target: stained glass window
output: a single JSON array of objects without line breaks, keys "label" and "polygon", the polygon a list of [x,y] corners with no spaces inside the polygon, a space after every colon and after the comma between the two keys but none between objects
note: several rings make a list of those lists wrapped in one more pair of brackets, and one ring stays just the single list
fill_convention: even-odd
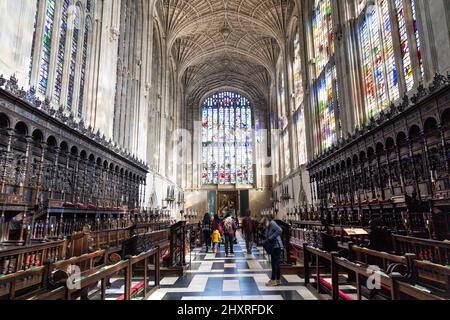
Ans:
[{"label": "stained glass window", "polygon": [[301,57],[302,55],[301,50],[300,35],[297,31],[294,41],[294,53],[293,74],[294,84],[295,104],[296,108],[299,108],[303,101],[304,92],[303,91],[302,70]]},{"label": "stained glass window", "polygon": [[[319,125],[318,129],[316,133],[322,144],[322,149],[328,149],[337,139],[335,108],[335,94],[337,93],[335,71],[334,52],[334,32],[332,10],[332,2],[329,0],[316,0],[312,20],[312,28],[314,44],[315,70],[315,87],[317,98],[317,110]],[[299,148],[305,148],[302,144]]]},{"label": "stained glass window", "polygon": [[303,107],[301,107],[297,110],[296,119],[296,129],[298,144],[298,155],[299,165],[304,165],[307,161],[307,153],[306,140],[305,123],[305,119]]},{"label": "stained glass window", "polygon": [[36,39],[37,34],[37,30],[38,16],[39,12],[40,0],[37,0],[36,3],[36,11],[34,20],[33,33],[33,38],[32,42],[31,55],[29,73],[29,79],[31,79],[32,68],[33,64],[33,59],[35,51]]},{"label": "stained glass window", "polygon": [[287,176],[289,175],[291,171],[290,164],[290,155],[289,136],[289,130],[285,130],[283,134],[282,142],[284,154],[284,163],[285,175]]},{"label": "stained glass window", "polygon": [[254,179],[253,166],[253,144],[252,121],[252,112],[249,100],[234,92],[224,91],[215,94],[205,100],[202,109],[202,185],[233,185],[231,184],[244,185],[253,184]]},{"label": "stained glass window", "polygon": [[414,84],[414,78],[411,57],[410,52],[410,48],[408,40],[408,34],[407,29],[405,9],[403,5],[403,0],[395,0],[396,12],[397,17],[399,26],[400,38],[400,46],[402,54],[403,63],[406,86],[408,91],[412,89]]},{"label": "stained glass window", "polygon": [[81,116],[83,107],[84,97],[85,86],[86,74],[87,59],[88,47],[89,33],[89,29],[87,25],[85,27],[83,46],[82,61],[80,83],[80,89],[78,107],[78,115]]},{"label": "stained glass window", "polygon": [[420,67],[422,78],[424,75],[424,70],[422,54],[422,47],[420,38],[418,22],[417,17],[415,0],[409,0],[409,3],[411,7],[412,18],[414,34],[416,42],[417,50],[417,56]]},{"label": "stained glass window", "polygon": [[322,142],[322,149],[326,149],[332,146],[332,145],[337,139],[336,125],[335,110],[334,90],[336,90],[334,87],[336,82],[335,67],[327,68],[327,69],[324,75],[319,79],[317,92],[318,96],[319,112],[320,125],[321,125],[320,137]]},{"label": "stained glass window", "polygon": [[316,75],[320,75],[331,58],[334,54],[334,35],[332,13],[331,0],[316,0],[312,22],[314,46],[315,67]]},{"label": "stained glass window", "polygon": [[92,0],[87,0],[86,4],[86,8],[87,12],[91,12],[92,6]]},{"label": "stained glass window", "polygon": [[[382,34],[384,53],[384,57],[386,61],[386,65],[385,65],[387,77],[388,100],[393,101],[399,98],[399,90],[397,70],[395,58],[393,42],[392,33],[392,26],[390,18],[389,7],[389,0],[380,0],[380,4],[382,20]],[[381,107],[383,108],[388,105],[387,103]]]},{"label": "stained glass window", "polygon": [[363,66],[365,87],[367,112],[369,118],[375,116],[383,109],[387,107],[390,101],[397,99],[399,95],[398,78],[393,45],[392,34],[392,26],[390,20],[388,4],[388,0],[381,0],[378,6],[371,6],[367,8],[365,16],[359,27],[359,31]]},{"label": "stained glass window", "polygon": [[400,40],[400,45],[402,57],[406,89],[408,91],[413,89],[415,84],[412,57],[412,50],[408,36],[408,20],[414,24],[412,26],[414,33],[411,38],[415,40],[417,48],[416,56],[421,70],[421,76],[423,76],[423,68],[420,38],[416,13],[415,2],[414,0],[409,0],[405,3],[410,6],[411,12],[410,20],[408,17],[408,9],[403,0],[395,0],[395,4],[396,14],[399,26]]},{"label": "stained glass window", "polygon": [[297,139],[298,155],[298,161],[299,165],[304,165],[307,161],[306,146],[305,123],[303,106],[304,92],[303,87],[302,70],[301,57],[302,55],[301,50],[300,35],[298,30],[294,39],[294,61],[293,65],[294,91],[295,99],[296,115],[296,119],[295,123]]},{"label": "stained glass window", "polygon": [[[421,55],[421,46],[417,24],[414,0],[393,0],[394,16],[390,15],[390,0],[377,0],[372,4],[367,6],[364,12],[358,29],[365,90],[366,111],[369,118],[376,117],[378,113],[400,97],[401,88],[399,78],[404,79],[404,91],[409,91],[413,89],[415,84],[414,67],[413,62],[416,56],[423,74],[423,67]],[[414,35],[409,35],[409,20],[414,22]],[[413,52],[410,40],[415,38],[417,46],[417,52]],[[401,57],[396,58],[395,46],[400,46]],[[392,20],[396,18],[398,30],[393,30]],[[398,31],[398,44],[397,38],[392,35]]]},{"label": "stained glass window", "polygon": [[58,49],[56,69],[56,76],[55,83],[54,98],[57,105],[60,105],[60,100],[62,88],[63,71],[65,50],[67,30],[68,17],[69,11],[70,0],[64,0],[62,8],[61,20],[60,33],[59,45]]},{"label": "stained glass window", "polygon": [[288,123],[286,111],[286,105],[285,86],[285,82],[284,73],[280,71],[279,76],[279,106],[279,128],[283,129],[283,130],[287,127]]},{"label": "stained glass window", "polygon": [[75,78],[76,70],[76,66],[78,50],[78,45],[80,29],[80,8],[77,6],[75,6],[73,30],[71,49],[70,60],[69,76],[68,95],[67,105],[69,110],[73,109],[72,108],[74,93]]},{"label": "stained glass window", "polygon": [[55,12],[55,0],[47,0],[46,4],[46,8],[45,21],[43,33],[43,41],[41,47],[41,56],[39,78],[39,92],[44,95],[46,94],[47,90],[49,74],[49,70],[51,55],[51,47],[53,31],[54,20]]}]

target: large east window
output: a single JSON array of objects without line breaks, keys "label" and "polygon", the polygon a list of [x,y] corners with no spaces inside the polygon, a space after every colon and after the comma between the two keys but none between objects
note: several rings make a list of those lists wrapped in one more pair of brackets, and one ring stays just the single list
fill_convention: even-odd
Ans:
[{"label": "large east window", "polygon": [[227,91],[223,91],[215,94],[205,100],[202,109],[202,185],[250,185],[254,183],[253,162],[253,143],[252,120],[252,111],[250,103],[248,99],[234,92]]}]

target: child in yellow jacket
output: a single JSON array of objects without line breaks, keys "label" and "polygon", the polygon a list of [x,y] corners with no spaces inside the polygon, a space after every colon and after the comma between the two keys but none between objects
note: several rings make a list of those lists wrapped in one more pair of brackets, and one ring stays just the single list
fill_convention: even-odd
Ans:
[{"label": "child in yellow jacket", "polygon": [[217,230],[219,229],[215,229],[213,233],[212,233],[213,251],[214,252],[219,253],[219,247],[221,240],[221,236],[219,231]]}]

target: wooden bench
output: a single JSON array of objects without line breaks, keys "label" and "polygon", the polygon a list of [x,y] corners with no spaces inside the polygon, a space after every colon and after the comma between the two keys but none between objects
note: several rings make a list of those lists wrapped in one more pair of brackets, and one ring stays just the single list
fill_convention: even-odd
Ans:
[{"label": "wooden bench", "polygon": [[406,281],[413,285],[419,286],[428,291],[439,296],[446,297],[450,297],[450,288],[449,283],[450,267],[440,265],[425,261],[418,260],[415,254],[407,254],[400,256],[351,245],[350,248],[349,259],[354,262],[358,263],[362,263],[366,265],[376,265],[382,270],[388,273],[396,272],[404,276]]},{"label": "wooden bench", "polygon": [[[356,299],[359,300],[363,299],[363,292],[371,297],[370,293],[374,290],[363,285],[364,281],[373,276],[375,271],[367,266],[356,263],[339,256],[336,252],[330,253],[304,244],[304,249],[305,255],[304,259],[305,273],[305,284],[310,285],[311,273],[315,274],[315,289],[318,294],[323,293],[330,293],[332,300],[352,300],[354,299],[339,289],[339,276],[344,273],[353,273],[355,281],[348,279],[346,284],[354,284],[357,292]],[[444,300],[443,297],[435,295],[430,291],[419,286],[408,283],[406,279],[400,274],[395,272],[388,275],[381,271],[376,271],[380,284],[380,288],[374,293],[379,293],[376,298],[392,300],[412,299],[425,300]],[[331,283],[326,280],[323,276],[327,270],[331,277]],[[315,272],[311,272],[312,268]]]}]

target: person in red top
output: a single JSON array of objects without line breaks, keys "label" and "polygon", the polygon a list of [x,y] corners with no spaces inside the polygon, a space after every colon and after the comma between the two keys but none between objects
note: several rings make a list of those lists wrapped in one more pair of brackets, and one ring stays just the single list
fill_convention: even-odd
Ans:
[{"label": "person in red top", "polygon": [[249,209],[247,212],[247,216],[244,218],[242,231],[246,242],[247,254],[251,254],[253,245],[255,243],[257,230],[257,226],[256,222],[251,216],[251,212]]}]

